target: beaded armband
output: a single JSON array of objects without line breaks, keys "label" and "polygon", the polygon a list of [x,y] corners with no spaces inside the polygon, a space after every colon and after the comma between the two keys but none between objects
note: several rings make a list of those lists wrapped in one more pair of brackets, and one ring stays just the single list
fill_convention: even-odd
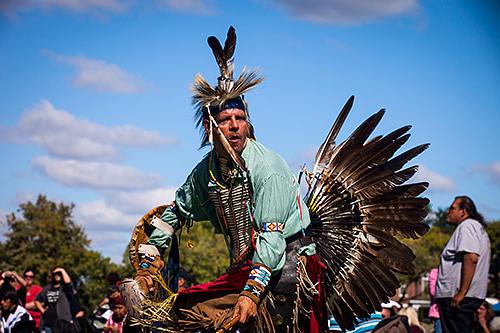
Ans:
[{"label": "beaded armband", "polygon": [[262,223],[261,229],[260,227],[261,232],[278,232],[283,233],[284,224],[283,223],[275,222],[270,222],[266,223]]},{"label": "beaded armband", "polygon": [[265,291],[271,277],[271,269],[260,263],[254,263],[246,284],[240,294],[248,297],[257,304],[259,304]]}]

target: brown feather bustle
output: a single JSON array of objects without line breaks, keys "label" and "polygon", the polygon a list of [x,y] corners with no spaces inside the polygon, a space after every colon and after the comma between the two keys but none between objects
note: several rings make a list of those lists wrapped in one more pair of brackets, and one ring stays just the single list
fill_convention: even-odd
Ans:
[{"label": "brown feather bustle", "polygon": [[395,153],[408,139],[410,126],[404,126],[384,136],[369,137],[380,121],[385,111],[381,110],[367,119],[345,140],[337,145],[335,140],[352,106],[355,97],[351,96],[342,110],[317,154],[313,172],[308,175],[309,190],[305,198],[311,216],[312,236],[317,248],[318,257],[327,265],[325,280],[328,297],[328,307],[342,329],[353,329],[357,318],[367,318],[394,294],[400,283],[394,273],[412,274],[414,270],[413,261],[415,257],[411,250],[395,237],[417,238],[425,234],[429,227],[423,222],[429,200],[418,196],[428,187],[427,183],[404,184],[418,169],[414,166],[403,169],[403,165],[428,148],[428,144],[420,145],[394,157]]}]

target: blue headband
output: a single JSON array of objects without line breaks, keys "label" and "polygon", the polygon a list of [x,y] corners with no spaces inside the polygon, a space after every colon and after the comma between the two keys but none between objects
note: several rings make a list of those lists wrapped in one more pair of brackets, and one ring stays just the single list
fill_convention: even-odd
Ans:
[{"label": "blue headband", "polygon": [[[228,109],[238,109],[242,110],[246,112],[246,107],[243,96],[239,96],[233,99],[230,99],[223,103],[221,106],[213,105],[210,106],[210,113],[214,116],[218,113]],[[209,116],[206,109],[204,109],[204,114],[205,118]]]}]

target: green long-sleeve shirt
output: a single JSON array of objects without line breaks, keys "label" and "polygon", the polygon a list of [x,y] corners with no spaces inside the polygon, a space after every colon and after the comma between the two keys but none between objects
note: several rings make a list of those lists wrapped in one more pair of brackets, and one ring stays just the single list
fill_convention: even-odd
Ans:
[{"label": "green long-sleeve shirt", "polygon": [[[256,231],[260,230],[263,223],[278,222],[284,225],[283,232],[259,232],[255,242],[256,246],[252,262],[260,262],[275,271],[281,270],[285,262],[286,239],[307,227],[310,223],[309,213],[306,206],[300,198],[297,182],[285,161],[278,155],[254,140],[248,140],[247,144],[241,155],[247,167],[247,173],[240,173],[236,176],[243,180],[249,176],[253,193],[251,205]],[[218,186],[211,178],[209,172],[209,162],[217,163],[207,155],[193,170],[183,185],[176,191],[175,202],[180,214],[185,218],[197,221],[210,220],[218,232],[225,233],[218,220],[215,210],[208,197],[208,191]],[[166,248],[171,236],[166,235],[160,229],[155,229],[148,242],[162,249]],[[168,207],[160,218],[176,230],[180,227],[177,215]],[[217,175],[217,169],[214,164],[211,169]]]}]

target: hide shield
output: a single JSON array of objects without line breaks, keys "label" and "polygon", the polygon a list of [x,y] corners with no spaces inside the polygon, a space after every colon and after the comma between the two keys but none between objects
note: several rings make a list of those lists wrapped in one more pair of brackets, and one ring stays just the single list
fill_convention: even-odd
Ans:
[{"label": "hide shield", "polygon": [[140,244],[146,244],[150,238],[151,234],[155,228],[151,223],[152,219],[156,216],[156,217],[160,218],[163,213],[168,206],[169,205],[162,205],[154,208],[149,211],[139,220],[135,226],[133,231],[131,240],[129,244],[129,256],[130,262],[134,270],[137,271],[139,267],[140,260],[139,249]]}]

